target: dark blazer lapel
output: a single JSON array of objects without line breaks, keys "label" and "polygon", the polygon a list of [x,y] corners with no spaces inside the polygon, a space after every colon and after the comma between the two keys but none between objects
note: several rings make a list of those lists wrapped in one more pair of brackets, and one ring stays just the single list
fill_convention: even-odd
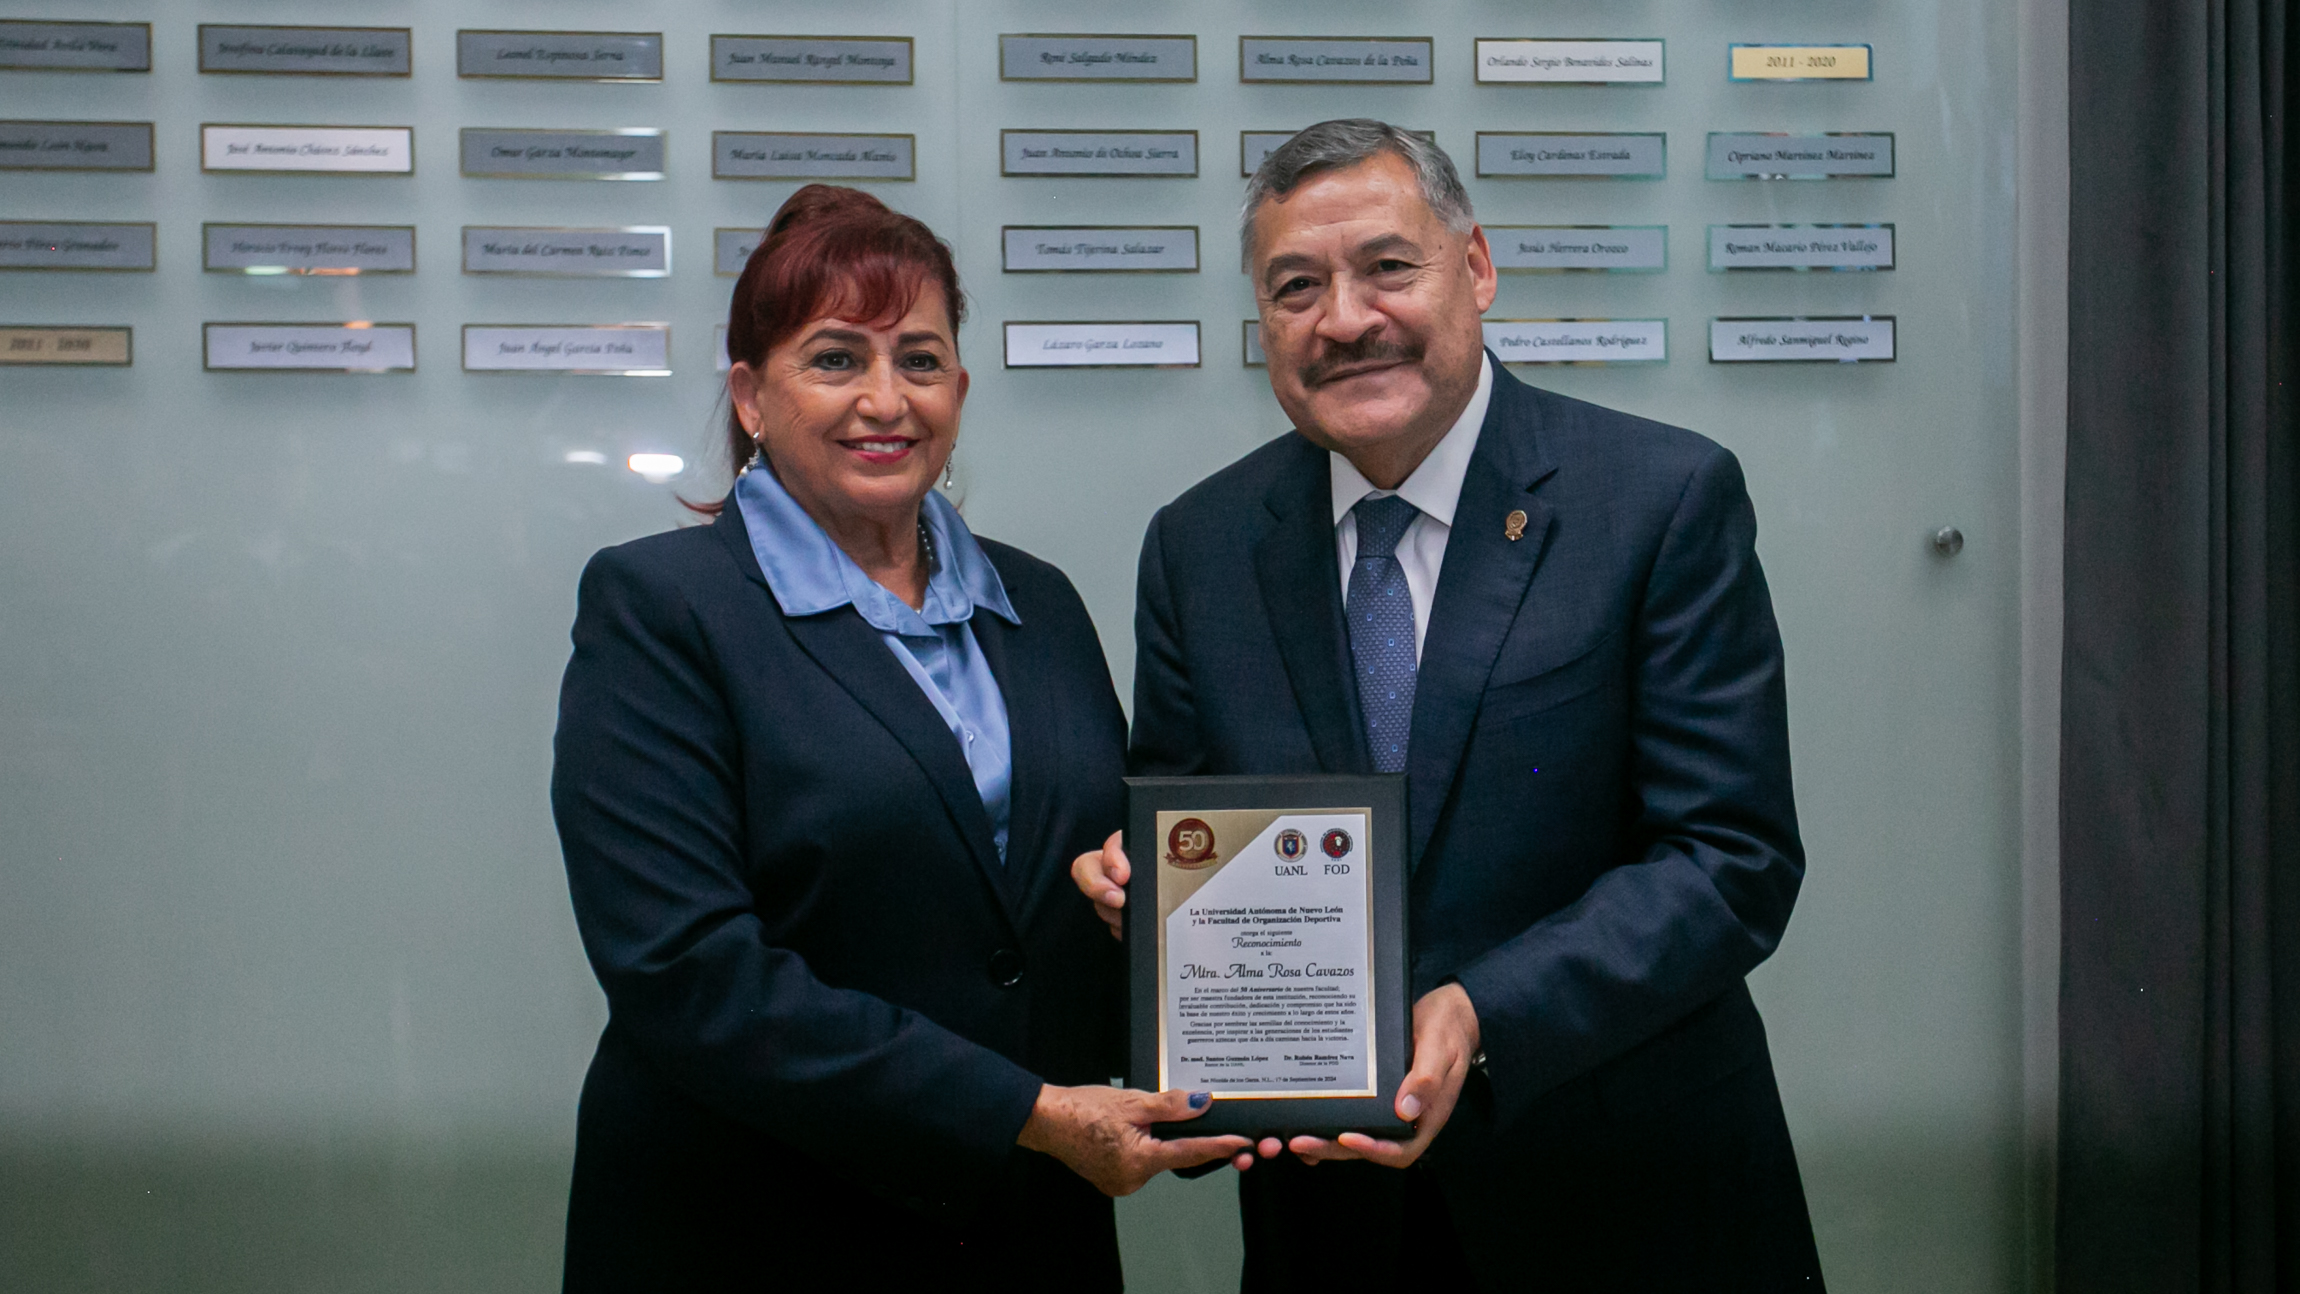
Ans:
[{"label": "dark blazer lapel", "polygon": [[1041,851],[1052,786],[1059,778],[1051,742],[1054,718],[1047,703],[1048,689],[1030,685],[1023,631],[991,612],[979,609],[970,621],[977,641],[1001,689],[1008,715],[1011,765],[1008,852],[1000,874],[1014,911],[1026,916],[1048,873],[1064,869],[1041,865]]},{"label": "dark blazer lapel", "polygon": [[[986,812],[955,737],[916,682],[890,652],[879,633],[849,605],[817,616],[781,617],[792,638],[811,659],[890,732],[920,766],[938,792],[975,861],[1011,919],[1012,907]],[[774,606],[772,591],[759,567],[731,494],[713,529],[725,537],[739,566]]]},{"label": "dark blazer lapel", "polygon": [[1334,774],[1370,771],[1348,652],[1333,526],[1326,452],[1297,436],[1298,456],[1264,498],[1275,522],[1254,550],[1255,571],[1272,631],[1321,770]]},{"label": "dark blazer lapel", "polygon": [[[1427,628],[1417,682],[1408,760],[1412,862],[1418,864],[1444,807],[1497,654],[1525,600],[1528,586],[1548,546],[1555,515],[1534,491],[1556,468],[1540,454],[1537,412],[1529,392],[1496,362],[1492,398],[1460,495]],[[1518,509],[1526,514],[1525,528],[1515,541],[1507,537],[1507,514]]]}]

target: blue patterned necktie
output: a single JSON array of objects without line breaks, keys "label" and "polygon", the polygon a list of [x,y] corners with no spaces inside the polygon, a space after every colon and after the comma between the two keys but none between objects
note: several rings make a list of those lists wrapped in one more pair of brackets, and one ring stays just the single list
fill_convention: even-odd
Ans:
[{"label": "blue patterned necktie", "polygon": [[1375,769],[1383,774],[1405,770],[1417,671],[1414,606],[1402,565],[1395,556],[1395,548],[1419,511],[1402,497],[1394,496],[1362,499],[1353,507],[1357,530],[1356,553],[1347,591],[1346,616],[1364,722]]}]

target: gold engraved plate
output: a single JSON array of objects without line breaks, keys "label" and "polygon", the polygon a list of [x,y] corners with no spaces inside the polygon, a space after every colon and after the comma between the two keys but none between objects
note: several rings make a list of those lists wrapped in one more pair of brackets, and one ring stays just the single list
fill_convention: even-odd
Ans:
[{"label": "gold engraved plate", "polygon": [[132,363],[132,329],[125,326],[10,326],[0,326],[0,366],[100,366],[125,367]]}]

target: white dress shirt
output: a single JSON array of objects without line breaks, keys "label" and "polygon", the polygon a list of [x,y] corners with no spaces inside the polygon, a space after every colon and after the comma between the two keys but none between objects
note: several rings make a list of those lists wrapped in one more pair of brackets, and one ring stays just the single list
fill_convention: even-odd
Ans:
[{"label": "white dress shirt", "polygon": [[1401,495],[1419,511],[1400,540],[1395,553],[1405,575],[1413,606],[1416,658],[1419,662],[1458,500],[1491,397],[1493,377],[1490,356],[1481,356],[1480,374],[1473,396],[1454,425],[1396,491],[1378,489],[1340,453],[1330,453],[1330,481],[1341,582],[1346,600],[1357,549],[1357,525],[1352,509],[1362,498]]}]

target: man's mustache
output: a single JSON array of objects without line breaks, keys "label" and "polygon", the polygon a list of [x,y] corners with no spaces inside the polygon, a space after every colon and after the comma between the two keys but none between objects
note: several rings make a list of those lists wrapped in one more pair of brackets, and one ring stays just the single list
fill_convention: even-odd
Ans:
[{"label": "man's mustache", "polygon": [[1350,343],[1331,345],[1320,355],[1298,369],[1298,377],[1305,386],[1316,387],[1331,379],[1339,371],[1371,364],[1416,363],[1423,359],[1426,349],[1417,342],[1395,340],[1378,335]]}]

